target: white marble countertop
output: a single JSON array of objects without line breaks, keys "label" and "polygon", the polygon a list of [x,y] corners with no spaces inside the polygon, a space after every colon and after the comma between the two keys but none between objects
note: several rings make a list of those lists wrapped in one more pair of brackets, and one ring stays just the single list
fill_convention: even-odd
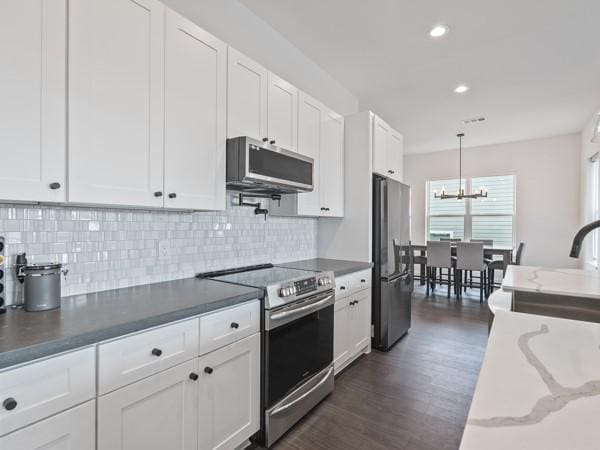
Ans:
[{"label": "white marble countertop", "polygon": [[600,324],[510,312],[499,310],[496,314],[484,360],[461,444],[460,450],[573,449],[600,449],[600,427],[597,422],[600,415]]},{"label": "white marble countertop", "polygon": [[589,271],[578,269],[561,269],[525,266],[521,266],[509,265],[502,283],[503,290],[508,291],[522,291],[581,297],[596,298],[600,299],[600,273],[596,271]]}]

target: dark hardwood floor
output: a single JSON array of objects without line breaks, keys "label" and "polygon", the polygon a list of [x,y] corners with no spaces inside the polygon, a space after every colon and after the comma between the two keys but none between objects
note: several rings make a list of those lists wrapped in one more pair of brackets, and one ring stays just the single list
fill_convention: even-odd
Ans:
[{"label": "dark hardwood floor", "polygon": [[487,303],[480,304],[478,290],[472,290],[458,303],[455,298],[447,299],[443,289],[437,291],[438,295],[425,298],[423,289],[417,288],[412,303],[412,325],[410,331],[387,353],[375,351],[362,357],[336,378],[335,391],[275,445],[276,450],[313,449],[419,449],[454,450],[458,448],[486,346],[487,334]]}]

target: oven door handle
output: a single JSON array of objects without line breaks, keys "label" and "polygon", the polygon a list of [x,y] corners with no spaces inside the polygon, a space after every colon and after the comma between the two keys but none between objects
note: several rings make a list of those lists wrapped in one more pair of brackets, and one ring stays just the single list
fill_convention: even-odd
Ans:
[{"label": "oven door handle", "polygon": [[334,296],[333,294],[327,296],[321,300],[317,301],[317,302],[294,309],[273,314],[270,317],[271,320],[277,320],[281,319],[309,310],[313,309],[322,305],[326,303],[332,299]]},{"label": "oven door handle", "polygon": [[327,381],[335,367],[330,367],[330,368],[320,381],[308,391],[303,394],[289,403],[286,404],[272,411],[269,415],[276,415],[285,411],[292,407],[306,398],[323,385]]}]

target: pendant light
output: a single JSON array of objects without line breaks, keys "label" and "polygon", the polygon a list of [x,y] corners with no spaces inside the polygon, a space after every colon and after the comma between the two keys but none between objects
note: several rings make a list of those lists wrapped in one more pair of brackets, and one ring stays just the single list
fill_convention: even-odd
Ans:
[{"label": "pendant light", "polygon": [[471,194],[465,194],[464,190],[462,187],[462,138],[464,137],[464,133],[460,133],[456,135],[459,139],[459,188],[456,194],[448,194],[444,187],[439,195],[436,190],[434,193],[434,198],[443,200],[446,199],[454,199],[461,200],[466,198],[470,198],[474,199],[479,198],[487,198],[488,194],[487,189],[482,187],[479,191]]}]

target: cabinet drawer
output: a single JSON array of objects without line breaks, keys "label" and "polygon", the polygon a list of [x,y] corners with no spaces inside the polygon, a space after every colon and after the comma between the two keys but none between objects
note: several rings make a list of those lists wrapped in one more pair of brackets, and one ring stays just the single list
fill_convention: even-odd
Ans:
[{"label": "cabinet drawer", "polygon": [[342,298],[350,294],[351,292],[353,277],[352,279],[352,274],[348,274],[350,275],[345,275],[340,277],[336,277],[335,282],[336,286],[335,287],[335,291],[336,299]]},{"label": "cabinet drawer", "polygon": [[372,273],[371,269],[361,271],[352,273],[340,277],[336,277],[336,298],[344,298],[347,296],[364,289],[370,289],[371,285],[371,277]]},{"label": "cabinet drawer", "polygon": [[200,354],[204,354],[234,342],[259,331],[260,327],[260,302],[257,300],[214,313],[200,317]]},{"label": "cabinet drawer", "polygon": [[371,279],[372,273],[371,269],[368,269],[350,274],[351,279],[352,279],[351,283],[354,291],[365,289],[371,287]]},{"label": "cabinet drawer", "polygon": [[95,396],[95,354],[93,346],[85,349],[51,358],[9,370],[0,373],[0,405],[8,401],[13,408],[0,407],[0,435],[5,434],[73,406],[91,399]]},{"label": "cabinet drawer", "polygon": [[198,356],[198,319],[196,318],[147,331],[98,345],[98,393],[101,395],[125,385],[166,369]]},{"label": "cabinet drawer", "polygon": [[95,450],[95,400],[88,402],[14,432],[0,439],[0,449],[7,450],[41,449],[48,450],[54,449]]}]

